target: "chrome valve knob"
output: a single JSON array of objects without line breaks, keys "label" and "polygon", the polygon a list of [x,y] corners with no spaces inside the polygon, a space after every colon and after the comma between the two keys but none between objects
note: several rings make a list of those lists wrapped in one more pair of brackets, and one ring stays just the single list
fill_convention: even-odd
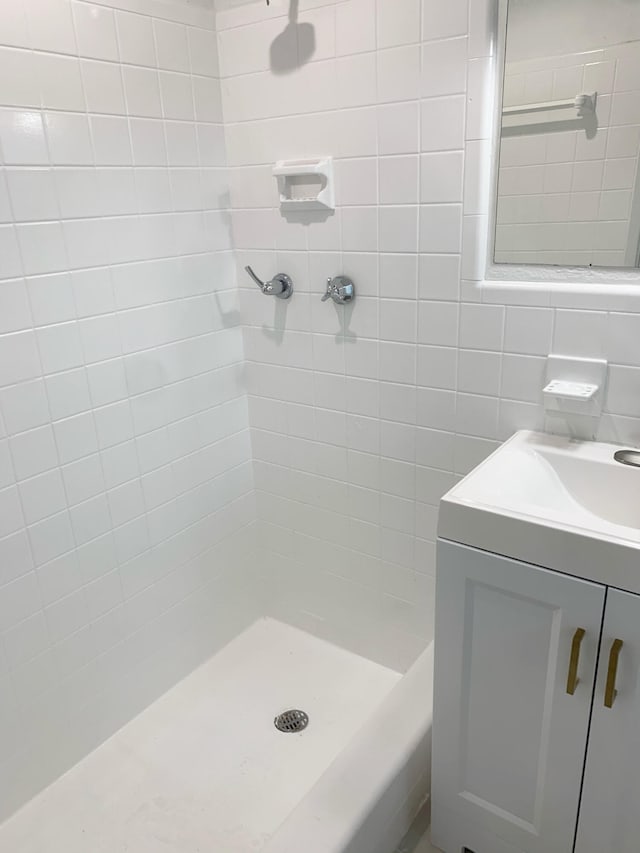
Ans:
[{"label": "chrome valve knob", "polygon": [[346,304],[352,302],[355,297],[355,287],[351,279],[345,276],[337,276],[336,278],[327,278],[327,288],[325,293],[322,298],[323,302],[331,298],[337,304]]}]

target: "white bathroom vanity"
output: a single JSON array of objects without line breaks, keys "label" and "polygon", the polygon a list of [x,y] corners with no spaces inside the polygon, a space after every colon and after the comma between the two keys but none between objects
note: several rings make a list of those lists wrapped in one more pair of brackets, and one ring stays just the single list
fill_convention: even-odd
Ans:
[{"label": "white bathroom vanity", "polygon": [[640,846],[640,692],[640,469],[613,460],[618,447],[597,442],[579,442],[526,431],[517,433],[443,498],[440,509],[436,595],[435,680],[433,763],[433,843],[448,853],[635,853]]}]

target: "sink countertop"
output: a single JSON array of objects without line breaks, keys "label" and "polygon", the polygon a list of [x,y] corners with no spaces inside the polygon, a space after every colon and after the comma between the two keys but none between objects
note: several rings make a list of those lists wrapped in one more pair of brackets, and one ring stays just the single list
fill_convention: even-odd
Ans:
[{"label": "sink countertop", "polygon": [[613,457],[620,446],[598,442],[580,441],[528,431],[519,431],[444,496],[440,505],[438,537],[640,594],[640,469],[616,463]]}]

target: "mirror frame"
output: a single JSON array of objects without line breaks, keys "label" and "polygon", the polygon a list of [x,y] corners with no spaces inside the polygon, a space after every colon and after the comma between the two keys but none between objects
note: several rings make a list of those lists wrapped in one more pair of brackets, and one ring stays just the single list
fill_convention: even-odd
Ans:
[{"label": "mirror frame", "polygon": [[[571,299],[559,300],[563,304],[569,302],[575,307],[620,308],[621,299],[628,310],[640,310],[640,268],[571,267],[538,265],[495,264],[494,259],[499,160],[501,137],[503,88],[506,50],[508,0],[473,0],[482,8],[480,18],[484,19],[477,32],[471,17],[470,40],[487,39],[484,54],[489,60],[490,65],[482,96],[482,109],[489,110],[492,117],[489,141],[489,152],[485,151],[484,162],[476,164],[479,172],[477,189],[481,200],[479,221],[484,219],[484,235],[465,227],[465,239],[463,243],[463,267],[477,269],[476,276],[471,277],[482,290],[502,292],[504,299],[492,298],[487,291],[481,301],[527,303],[525,294],[530,293],[529,304],[554,304],[553,293],[571,295]],[[468,168],[473,145],[468,138],[466,144],[465,173]],[[482,230],[482,221],[474,224]]]}]

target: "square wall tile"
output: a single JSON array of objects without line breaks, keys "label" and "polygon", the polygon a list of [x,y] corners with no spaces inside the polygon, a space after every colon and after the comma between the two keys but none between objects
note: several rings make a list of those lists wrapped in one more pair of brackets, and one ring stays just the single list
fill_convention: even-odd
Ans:
[{"label": "square wall tile", "polygon": [[15,482],[15,477],[9,447],[8,439],[0,439],[0,488],[4,488],[13,485]]},{"label": "square wall tile", "polygon": [[378,199],[378,183],[376,171],[376,158],[357,158],[337,161],[334,165],[336,172],[336,203],[340,205],[367,205],[376,204]]},{"label": "square wall tile", "polygon": [[31,572],[3,587],[3,594],[0,606],[0,629],[5,631],[33,614],[40,609],[40,598],[35,573]]},{"label": "square wall tile", "polygon": [[419,41],[420,35],[421,0],[376,0],[378,43],[378,49],[383,48],[414,43]]},{"label": "square wall tile", "polygon": [[535,355],[546,355],[550,354],[553,326],[553,313],[552,309],[536,308],[522,308],[509,306],[506,311],[504,349],[508,352]]},{"label": "square wall tile", "polygon": [[380,363],[379,367],[380,377],[383,381],[398,382],[412,385],[415,381],[416,361],[416,351],[415,346],[409,344],[382,342],[379,351]]},{"label": "square wall tile", "polygon": [[187,43],[187,31],[183,25],[159,19],[155,19],[153,23],[157,52],[158,67],[162,69],[189,72],[189,57]]},{"label": "square wall tile", "polygon": [[30,47],[30,41],[24,7],[23,3],[11,3],[0,5],[0,30],[3,34],[6,43],[18,47]]},{"label": "square wall tile", "polygon": [[377,110],[379,155],[412,153],[420,151],[419,133],[420,129],[420,106],[418,101],[402,103],[381,105]]},{"label": "square wall tile", "polygon": [[417,251],[418,229],[418,216],[419,210],[418,206],[392,206],[379,208],[379,247],[382,252],[399,252],[404,253]]},{"label": "square wall tile", "polygon": [[462,202],[463,194],[463,152],[446,152],[435,154],[423,154],[420,159],[420,202],[425,203]]},{"label": "square wall tile", "polygon": [[10,486],[0,490],[0,537],[6,537],[19,531],[24,526],[24,519],[18,489],[14,486]]},{"label": "square wall tile", "polygon": [[336,52],[338,56],[376,50],[376,20],[372,10],[371,0],[353,0],[346,4],[337,4],[336,9]]},{"label": "square wall tile", "polygon": [[2,46],[0,50],[0,101],[4,106],[27,107],[40,107],[40,77],[37,66],[29,52]]},{"label": "square wall tile", "polygon": [[635,418],[640,417],[640,399],[637,393],[638,381],[640,370],[635,367],[612,365],[609,370],[606,405],[606,411]]},{"label": "square wall tile", "polygon": [[21,275],[23,271],[17,235],[15,228],[9,224],[5,226],[0,226],[0,279],[4,279],[15,278]]},{"label": "square wall tile", "polygon": [[118,61],[118,49],[116,33],[114,12],[110,9],[97,5],[81,2],[74,2],[72,8],[79,55],[91,58]]},{"label": "square wall tile", "polygon": [[147,68],[126,66],[122,69],[127,111],[128,115],[162,118],[162,111],[160,97],[159,79],[157,71]]},{"label": "square wall tile", "polygon": [[383,157],[378,159],[380,204],[408,204],[417,203],[419,191],[418,168],[419,164],[417,155],[407,156]]},{"label": "square wall tile", "polygon": [[0,334],[10,332],[24,330],[32,326],[31,313],[25,283],[22,279],[4,282],[0,282]]},{"label": "square wall tile", "polygon": [[607,314],[603,312],[591,311],[593,312],[579,311],[556,310],[553,334],[553,352],[568,356],[587,357],[603,357]]},{"label": "square wall tile", "polygon": [[420,235],[419,248],[421,253],[458,253],[461,247],[462,227],[462,205],[441,205],[433,204],[420,206]]},{"label": "square wall tile", "polygon": [[42,120],[40,113],[23,110],[16,110],[0,109],[0,143],[3,152],[5,165],[46,165],[49,159]]},{"label": "square wall tile", "polygon": [[0,223],[10,223],[13,218],[7,185],[3,175],[0,178]]},{"label": "square wall tile", "polygon": [[193,74],[214,77],[219,77],[217,40],[215,32],[193,27],[188,27],[187,32],[191,72]]},{"label": "square wall tile", "polygon": [[65,269],[68,264],[62,230],[60,223],[44,223],[24,224],[17,226],[17,233],[24,264],[24,270],[27,275],[36,275],[54,272]]},{"label": "square wall tile", "polygon": [[56,165],[93,165],[93,153],[88,120],[85,115],[69,113],[50,113],[44,115],[51,162]]},{"label": "square wall tile", "polygon": [[52,427],[48,424],[17,435],[10,439],[10,447],[17,479],[25,479],[56,467],[58,463],[58,457]]},{"label": "square wall tile", "polygon": [[98,445],[96,431],[92,412],[87,412],[54,423],[55,438],[61,464],[66,464],[98,451]]},{"label": "square wall tile", "polygon": [[605,345],[604,354],[609,361],[632,366],[640,366],[640,353],[638,349],[638,333],[640,329],[640,314],[610,313],[606,319]]},{"label": "square wall tile", "polygon": [[115,17],[117,36],[121,61],[125,63],[155,67],[157,62],[152,20],[150,17],[121,10],[115,10]]},{"label": "square wall tile", "polygon": [[419,302],[418,329],[418,341],[423,344],[456,347],[458,338],[458,304],[446,302]]},{"label": "square wall tile", "polygon": [[44,374],[53,373],[82,365],[83,361],[83,355],[78,325],[75,321],[39,328],[36,333]]},{"label": "square wall tile", "polygon": [[48,400],[52,419],[57,420],[69,417],[78,413],[88,411],[91,407],[91,403],[85,367],[77,368],[46,377],[45,381]]},{"label": "square wall tile", "polygon": [[66,509],[66,497],[59,469],[55,469],[30,479],[20,482],[19,489],[25,520],[28,525]]},{"label": "square wall tile", "polygon": [[80,62],[88,110],[91,112],[113,114],[125,114],[125,105],[121,66],[111,63],[85,59]]},{"label": "square wall tile", "polygon": [[13,384],[38,377],[41,373],[40,359],[35,335],[32,331],[28,330],[11,334],[0,336],[0,386]]},{"label": "square wall tile", "polygon": [[504,306],[481,305],[462,303],[460,307],[460,347],[472,349],[482,349],[500,351],[503,347],[505,315],[505,310]]},{"label": "square wall tile", "polygon": [[59,53],[74,54],[76,50],[76,45],[70,0],[23,0],[31,39],[31,45],[34,49]]},{"label": "square wall tile", "polygon": [[44,168],[7,169],[6,177],[14,213],[15,221],[39,221],[59,218],[59,213],[54,180],[52,170]]},{"label": "square wall tile", "polygon": [[0,408],[2,412],[8,434],[22,432],[47,423],[50,417],[46,392],[44,383],[42,379],[23,382],[0,390]]},{"label": "square wall tile", "polygon": [[426,254],[419,256],[419,298],[424,299],[453,299],[458,295],[460,286],[460,259],[458,255]]},{"label": "square wall tile", "polygon": [[439,0],[423,0],[422,7],[422,37],[426,41],[465,35],[468,31],[469,0],[451,0],[451,2],[443,3]]},{"label": "square wall tile", "polygon": [[467,76],[467,38],[456,38],[447,40],[430,42],[422,45],[422,72],[421,95],[425,97],[434,97],[465,92]]},{"label": "square wall tile", "polygon": [[460,96],[450,96],[452,97],[433,98],[423,101],[421,105],[421,151],[440,151],[456,149],[462,149],[464,145],[465,97]]},{"label": "square wall tile", "polygon": [[380,282],[379,289],[381,297],[390,298],[415,300],[417,293],[418,257],[414,254],[380,254]]},{"label": "square wall tile", "polygon": [[8,663],[13,668],[19,667],[47,649],[50,644],[45,618],[43,612],[38,612],[18,624],[7,632],[4,636],[4,642]]},{"label": "square wall tile", "polygon": [[194,108],[191,79],[187,74],[182,74],[166,71],[160,71],[160,83],[163,113],[166,119],[194,120]]},{"label": "square wall tile", "polygon": [[114,116],[90,116],[90,126],[96,165],[129,165],[133,162],[129,129],[126,118]]},{"label": "square wall tile", "polygon": [[414,305],[408,300],[385,299],[380,301],[380,336],[381,340],[411,343],[416,341],[417,324]]},{"label": "square wall tile", "polygon": [[100,456],[96,455],[89,456],[62,467],[62,473],[66,495],[70,506],[83,502],[103,491],[105,486]]},{"label": "square wall tile", "polygon": [[378,90],[378,99],[380,103],[412,100],[420,96],[420,49],[416,46],[406,46],[378,51],[377,56]]},{"label": "square wall tile", "polygon": [[155,166],[167,164],[167,155],[163,123],[156,120],[136,118],[130,120],[131,138],[133,153],[133,161],[136,166]]},{"label": "square wall tile", "polygon": [[342,246],[345,251],[376,251],[378,247],[378,224],[377,209],[373,207],[354,207],[342,209]]},{"label": "square wall tile", "polygon": [[502,369],[502,357],[500,353],[487,352],[475,350],[461,350],[459,354],[458,369],[458,390],[466,393],[493,396],[498,396],[500,392]]}]

